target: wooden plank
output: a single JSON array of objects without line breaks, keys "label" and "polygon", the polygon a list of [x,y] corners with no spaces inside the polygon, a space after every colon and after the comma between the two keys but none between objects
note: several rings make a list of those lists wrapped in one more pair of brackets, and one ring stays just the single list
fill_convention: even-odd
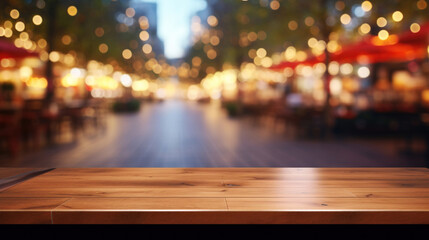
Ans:
[{"label": "wooden plank", "polygon": [[67,198],[5,198],[1,197],[0,200],[0,224],[48,224],[52,223],[51,214],[52,210],[68,200]]},{"label": "wooden plank", "polygon": [[104,197],[108,198],[127,197],[159,197],[157,198],[164,197],[207,197],[211,198],[216,197],[225,197],[225,188],[215,188],[211,187],[207,188],[184,187],[176,188],[172,187],[168,188],[167,187],[157,188],[131,187],[71,187],[63,188],[65,187],[39,186],[32,188],[17,188],[11,189],[3,193],[0,197]]},{"label": "wooden plank", "polygon": [[235,211],[241,210],[246,211],[270,211],[275,210],[279,211],[294,210],[310,211],[313,210],[326,210],[345,211],[374,210],[378,211],[395,210],[400,211],[404,210],[411,211],[423,211],[429,213],[429,201],[425,198],[226,198],[229,209]]},{"label": "wooden plank", "polygon": [[366,187],[370,186],[376,188],[391,188],[406,187],[429,188],[429,181],[424,181],[409,179],[411,180],[367,180],[363,179],[347,180],[333,180],[315,179],[313,180],[290,180],[286,181],[282,180],[224,180],[224,186],[227,187],[257,188],[276,188],[289,187],[312,188],[346,188],[351,186],[358,187]]},{"label": "wooden plank", "polygon": [[140,210],[138,211],[147,210],[197,210],[201,211],[210,210],[227,210],[226,202],[224,198],[72,198],[54,210],[55,211],[96,210],[110,210],[114,211],[119,210]]},{"label": "wooden plank", "polygon": [[[239,223],[243,224],[248,223],[429,223],[429,173],[428,169],[410,168],[371,169],[295,168],[291,169],[271,168],[222,168],[206,169],[196,168],[134,169],[126,168],[98,169],[57,169],[14,186],[0,193],[0,213],[11,218],[11,222],[48,222],[52,210],[52,223]],[[34,215],[34,220],[25,219],[25,215],[31,219]],[[47,199],[54,201],[50,204]]]}]

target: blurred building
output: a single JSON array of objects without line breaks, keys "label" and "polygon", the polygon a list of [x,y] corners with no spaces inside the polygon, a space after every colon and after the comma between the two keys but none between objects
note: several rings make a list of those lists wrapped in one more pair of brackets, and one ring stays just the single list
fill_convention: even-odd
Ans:
[{"label": "blurred building", "polygon": [[143,16],[147,18],[149,24],[149,28],[147,30],[149,33],[149,39],[145,42],[149,43],[152,47],[152,51],[157,55],[161,55],[160,54],[164,55],[164,44],[162,40],[158,37],[157,28],[158,28],[157,19],[157,3],[147,2],[136,1],[132,1],[130,5],[131,5],[131,7],[135,9],[136,14],[135,12],[137,18]]}]

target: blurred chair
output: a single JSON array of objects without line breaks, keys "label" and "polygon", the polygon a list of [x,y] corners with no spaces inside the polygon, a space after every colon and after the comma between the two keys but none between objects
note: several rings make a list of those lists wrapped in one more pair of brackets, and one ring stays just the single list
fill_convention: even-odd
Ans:
[{"label": "blurred chair", "polygon": [[0,109],[0,141],[5,141],[7,148],[7,152],[13,157],[17,156],[20,146],[20,124],[21,112],[18,108],[1,106]]},{"label": "blurred chair", "polygon": [[41,145],[40,140],[47,130],[47,126],[45,122],[44,122],[42,118],[43,108],[43,102],[40,100],[25,100],[23,107],[21,123],[22,135],[24,141],[28,146],[30,141],[34,147],[39,148]]}]

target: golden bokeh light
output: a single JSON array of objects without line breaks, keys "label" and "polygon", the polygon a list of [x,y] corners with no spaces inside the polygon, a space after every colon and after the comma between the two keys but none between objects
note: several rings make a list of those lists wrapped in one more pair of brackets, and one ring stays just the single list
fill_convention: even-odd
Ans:
[{"label": "golden bokeh light", "polygon": [[20,21],[15,24],[15,29],[20,32],[24,31],[25,27],[25,24],[22,22]]},{"label": "golden bokeh light", "polygon": [[123,58],[128,60],[129,59],[131,58],[133,54],[132,54],[131,50],[127,49],[124,49],[122,52],[122,56]]},{"label": "golden bokeh light", "polygon": [[211,49],[207,51],[207,57],[212,60],[216,58],[217,56],[217,54],[215,50],[213,49]]},{"label": "golden bokeh light", "polygon": [[10,17],[14,19],[18,19],[20,15],[19,11],[16,9],[14,9],[10,11]]},{"label": "golden bokeh light", "polygon": [[368,34],[371,30],[371,26],[367,23],[365,23],[361,25],[359,29],[360,33],[364,34]]},{"label": "golden bokeh light", "polygon": [[341,23],[345,25],[347,25],[351,23],[351,18],[349,14],[342,14],[340,18]]},{"label": "golden bokeh light", "polygon": [[146,54],[150,54],[152,51],[152,46],[149,44],[144,44],[142,48],[142,51]]},{"label": "golden bokeh light", "polygon": [[256,52],[256,55],[260,58],[262,58],[266,56],[267,55],[267,51],[263,48],[259,48]]},{"label": "golden bokeh light", "polygon": [[149,33],[146,31],[141,31],[139,35],[139,38],[143,41],[147,41],[149,38]]},{"label": "golden bokeh light", "polygon": [[271,0],[270,7],[272,10],[277,10],[280,8],[280,4],[279,1],[275,0],[273,0],[272,2]]},{"label": "golden bokeh light", "polygon": [[33,23],[36,25],[41,25],[43,21],[43,18],[39,15],[34,15],[32,19]]},{"label": "golden bokeh light", "polygon": [[100,53],[107,53],[109,49],[108,45],[104,43],[103,43],[99,45],[99,49]]},{"label": "golden bokeh light", "polygon": [[403,16],[402,12],[398,11],[395,11],[392,15],[392,17],[393,21],[398,22],[402,21],[403,17]]},{"label": "golden bokeh light", "polygon": [[67,8],[67,12],[70,16],[74,16],[78,14],[77,13],[78,11],[76,7],[72,5],[73,6],[70,6]]},{"label": "golden bokeh light", "polygon": [[419,24],[418,23],[414,23],[412,24],[411,24],[410,28],[411,32],[415,33],[419,32],[421,28]]},{"label": "golden bokeh light", "polygon": [[217,26],[218,22],[218,19],[214,16],[212,15],[207,18],[207,23],[212,27],[213,27]]},{"label": "golden bokeh light", "polygon": [[387,21],[386,18],[382,17],[379,17],[376,22],[377,22],[377,26],[380,27],[385,27],[387,25]]},{"label": "golden bokeh light", "polygon": [[49,53],[49,60],[52,62],[58,62],[60,59],[60,53],[56,51],[53,51]]},{"label": "golden bokeh light", "polygon": [[362,1],[361,8],[362,6],[362,10],[364,10],[366,12],[370,11],[372,8],[373,7],[371,2],[367,0],[363,2]]},{"label": "golden bokeh light", "polygon": [[389,37],[389,32],[386,30],[381,30],[380,32],[379,30],[378,37],[382,40],[387,40]]},{"label": "golden bokeh light", "polygon": [[40,39],[37,41],[37,45],[41,48],[45,48],[47,45],[47,41],[44,39]]}]

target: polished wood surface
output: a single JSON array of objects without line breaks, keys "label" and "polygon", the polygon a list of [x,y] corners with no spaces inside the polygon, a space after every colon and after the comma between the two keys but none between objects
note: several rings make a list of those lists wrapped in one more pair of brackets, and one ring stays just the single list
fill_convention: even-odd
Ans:
[{"label": "polished wood surface", "polygon": [[64,168],[53,170],[18,184],[0,193],[0,223],[238,223],[385,223],[429,223],[429,169],[421,168],[82,168]]}]

